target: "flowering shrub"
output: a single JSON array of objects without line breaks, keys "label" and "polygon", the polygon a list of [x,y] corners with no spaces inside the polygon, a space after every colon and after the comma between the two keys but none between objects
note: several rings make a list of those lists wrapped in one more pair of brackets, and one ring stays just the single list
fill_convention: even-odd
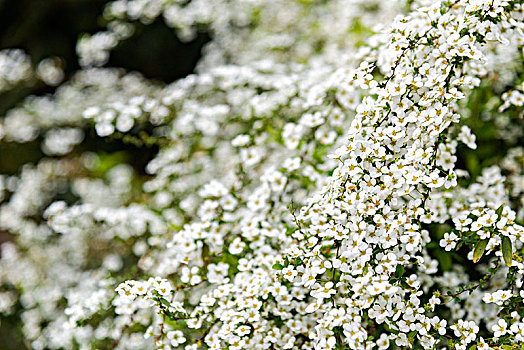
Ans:
[{"label": "flowering shrub", "polygon": [[[45,155],[37,164],[25,164],[17,174],[0,176],[0,229],[12,235],[2,246],[0,265],[0,309],[6,320],[19,323],[26,346],[31,348],[210,349],[519,349],[524,346],[523,245],[524,241],[523,56],[523,1],[481,0],[427,1],[328,1],[252,0],[210,1],[115,0],[106,6],[107,31],[81,37],[76,48],[83,68],[49,96],[29,97],[0,120],[0,141],[21,143],[38,140]],[[160,16],[185,41],[204,27],[212,37],[194,74],[164,86],[133,73],[103,67],[115,47],[132,35],[136,20],[147,25]],[[141,174],[117,153],[108,155],[86,144],[88,133],[159,151]],[[32,78],[30,63],[20,51],[1,51],[0,89],[9,89]],[[57,84],[62,78],[56,58],[39,64],[45,84]]]}]

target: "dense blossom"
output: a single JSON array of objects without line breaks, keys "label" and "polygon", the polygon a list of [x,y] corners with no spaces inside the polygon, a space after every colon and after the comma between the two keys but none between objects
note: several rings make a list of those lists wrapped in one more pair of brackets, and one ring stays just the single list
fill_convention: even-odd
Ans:
[{"label": "dense blossom", "polygon": [[[25,164],[17,174],[0,175],[0,229],[12,236],[2,247],[0,266],[0,313],[18,317],[25,342],[29,348],[290,349],[374,349],[403,348],[496,349],[523,345],[524,206],[523,91],[523,5],[521,1],[483,0],[427,1],[199,1],[115,0],[106,6],[107,31],[81,37],[76,48],[83,68],[49,96],[30,96],[0,119],[0,141],[24,143],[38,140],[45,155],[37,164]],[[202,29],[212,36],[195,73],[165,86],[117,69],[101,68],[115,47],[132,35],[135,20],[147,24],[161,16],[182,40],[190,40]],[[159,150],[141,175],[124,156],[81,148],[92,135]],[[0,91],[29,79],[30,60],[19,51],[0,52]],[[480,165],[466,160],[486,145],[478,120],[490,126],[489,140],[508,152]],[[36,75],[47,84],[56,85],[63,79],[58,58],[40,62]],[[479,95],[492,99],[478,102]]]}]

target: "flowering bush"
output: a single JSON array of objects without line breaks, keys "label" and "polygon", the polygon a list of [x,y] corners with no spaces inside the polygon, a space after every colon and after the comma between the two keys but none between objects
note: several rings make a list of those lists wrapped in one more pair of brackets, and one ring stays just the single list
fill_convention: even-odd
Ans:
[{"label": "flowering bush", "polygon": [[[202,0],[185,1],[115,0],[106,6],[107,31],[81,37],[76,48],[83,68],[50,95],[29,97],[0,120],[0,141],[21,143],[39,140],[45,156],[36,164],[25,164],[17,174],[0,176],[0,228],[12,237],[2,245],[0,265],[0,310],[6,321],[18,323],[27,348],[102,349],[436,349],[519,349],[524,346],[524,240],[523,15],[523,1],[483,0],[426,1]],[[131,36],[137,21],[147,25],[161,15],[182,40],[191,40],[200,29],[211,34],[195,73],[165,86],[137,74],[103,67],[114,48]],[[108,154],[89,147],[85,135],[92,134],[159,151],[140,174],[121,153]],[[33,78],[31,64],[21,51],[0,51],[0,90],[11,89]],[[52,86],[63,79],[57,58],[39,64],[39,79]]]}]

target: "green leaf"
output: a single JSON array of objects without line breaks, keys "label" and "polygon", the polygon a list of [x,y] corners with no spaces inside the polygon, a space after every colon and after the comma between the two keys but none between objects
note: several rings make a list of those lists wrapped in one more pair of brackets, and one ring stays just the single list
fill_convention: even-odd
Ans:
[{"label": "green leaf", "polygon": [[485,251],[489,239],[483,239],[485,240],[480,240],[475,247],[473,255],[473,262],[476,263],[483,255]]},{"label": "green leaf", "polygon": [[281,270],[285,267],[284,266],[278,263],[275,264],[271,267],[276,270]]},{"label": "green leaf", "polygon": [[513,347],[509,345],[502,345],[501,348],[505,350],[513,350]]},{"label": "green leaf", "polygon": [[500,220],[502,213],[504,205],[503,203],[496,211],[495,213],[497,214],[499,220]]},{"label": "green leaf", "polygon": [[169,308],[171,307],[171,304],[164,298],[159,298],[159,300],[161,303]]},{"label": "green leaf", "polygon": [[507,266],[510,267],[512,266],[512,254],[513,256],[512,248],[512,244],[510,238],[506,236],[502,236],[502,242],[501,249],[504,260]]},{"label": "green leaf", "polygon": [[475,344],[471,346],[468,350],[476,350],[477,349],[477,345]]},{"label": "green leaf", "polygon": [[399,264],[399,265],[396,266],[395,275],[398,278],[400,278],[404,275],[405,271],[405,270],[404,266]]},{"label": "green leaf", "polygon": [[410,339],[414,339],[415,335],[416,337],[417,332],[416,330],[414,331],[410,331],[412,332],[408,333],[408,338]]}]

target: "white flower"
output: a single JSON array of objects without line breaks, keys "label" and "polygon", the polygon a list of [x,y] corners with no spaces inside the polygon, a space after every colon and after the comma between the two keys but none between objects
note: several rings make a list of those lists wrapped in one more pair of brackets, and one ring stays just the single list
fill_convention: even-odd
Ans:
[{"label": "white flower", "polygon": [[246,145],[249,143],[250,139],[249,135],[238,135],[231,142],[233,146],[237,147],[241,147]]},{"label": "white flower", "polygon": [[283,277],[291,282],[292,282],[297,275],[297,271],[292,268],[294,267],[287,267],[283,269],[282,272]]},{"label": "white flower", "polygon": [[499,319],[497,323],[498,324],[496,324],[492,326],[492,330],[494,333],[494,337],[497,338],[498,338],[508,333],[508,329],[506,321],[503,319]]},{"label": "white flower", "polygon": [[171,331],[167,332],[167,337],[170,342],[172,346],[176,347],[182,344],[186,341],[186,339],[181,331],[175,330],[177,331]]},{"label": "white flower", "polygon": [[234,255],[240,254],[243,250],[245,246],[245,243],[238,237],[233,240],[229,247],[229,252]]},{"label": "white flower", "polygon": [[440,245],[442,248],[443,246],[446,251],[450,251],[454,249],[457,243],[458,237],[455,233],[451,232],[452,233],[444,233],[444,238],[440,240]]}]

